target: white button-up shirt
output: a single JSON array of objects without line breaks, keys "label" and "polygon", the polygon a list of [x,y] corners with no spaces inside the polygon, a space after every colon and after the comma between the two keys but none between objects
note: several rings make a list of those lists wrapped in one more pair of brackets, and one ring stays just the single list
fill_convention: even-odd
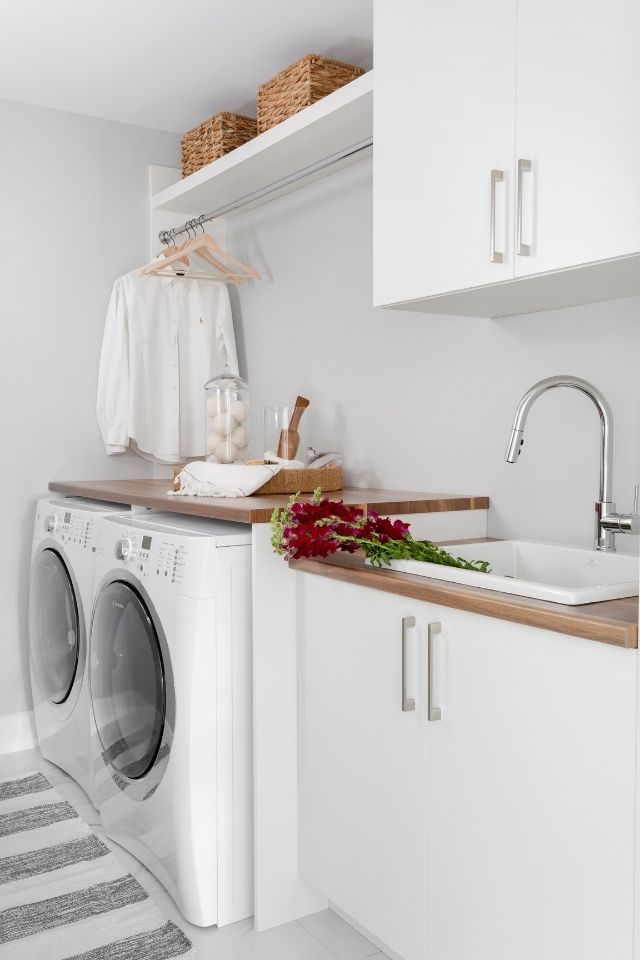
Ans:
[{"label": "white button-up shirt", "polygon": [[215,281],[165,277],[140,277],[137,270],[117,280],[114,284],[106,318],[98,378],[97,416],[107,454],[122,453],[129,445],[144,457],[170,463],[206,454],[204,385],[210,378],[222,373],[226,364],[233,375],[238,373],[235,339],[228,292],[225,285]]}]

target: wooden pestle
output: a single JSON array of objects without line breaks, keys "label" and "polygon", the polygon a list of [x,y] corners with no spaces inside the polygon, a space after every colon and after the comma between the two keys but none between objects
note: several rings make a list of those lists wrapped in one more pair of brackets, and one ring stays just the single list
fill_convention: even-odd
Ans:
[{"label": "wooden pestle", "polygon": [[309,405],[310,401],[306,397],[298,396],[295,405],[293,413],[288,428],[281,431],[277,452],[277,456],[284,459],[293,460],[297,454],[300,441],[300,437],[298,431],[299,424],[304,411]]}]

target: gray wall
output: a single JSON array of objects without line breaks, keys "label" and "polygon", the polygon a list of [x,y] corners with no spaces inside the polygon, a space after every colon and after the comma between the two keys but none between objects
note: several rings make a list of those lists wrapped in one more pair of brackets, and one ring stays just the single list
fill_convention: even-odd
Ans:
[{"label": "gray wall", "polygon": [[[616,418],[615,485],[619,506],[630,507],[632,486],[638,476],[639,385],[636,370],[640,341],[637,299],[498,321],[440,317],[371,309],[371,169],[368,161],[229,222],[229,245],[263,272],[266,280],[233,293],[240,360],[251,384],[256,439],[261,433],[259,410],[266,404],[291,402],[299,391],[312,398],[306,438],[323,450],[338,446],[344,453],[351,483],[491,495],[490,532],[589,543],[597,479],[598,420],[584,397],[559,391],[542,399],[531,417],[525,453],[518,467],[506,466],[502,460],[515,403],[535,379],[563,371],[594,381],[609,398]],[[96,374],[106,303],[113,278],[146,259],[148,243],[147,164],[177,165],[176,136],[0,101],[0,210],[0,273],[4,282],[0,368],[4,468],[0,477],[4,514],[0,578],[3,604],[0,715],[28,709],[27,634],[28,573],[34,502],[52,477],[93,478],[152,474],[150,466],[133,455],[107,459],[94,421]],[[620,546],[637,549],[631,537]]]},{"label": "gray wall", "polygon": [[[253,421],[262,434],[256,410],[266,404],[291,402],[299,391],[312,399],[307,435],[319,449],[342,449],[352,483],[405,489],[489,494],[491,498],[490,530],[493,535],[529,537],[590,544],[598,479],[599,419],[587,398],[572,391],[555,391],[542,398],[530,416],[524,453],[516,467],[502,461],[515,407],[522,393],[538,379],[557,373],[574,374],[598,384],[612,404],[615,426],[614,485],[619,507],[631,509],[633,483],[639,478],[640,301],[636,298],[495,321],[371,309],[371,163],[366,161],[230,222],[229,240],[267,279],[240,291],[236,320],[241,358],[252,389]],[[619,549],[637,551],[637,538],[619,538]]]},{"label": "gray wall", "polygon": [[0,273],[3,290],[1,317],[3,345],[0,355],[3,466],[0,476],[0,497],[3,507],[0,579],[2,590],[0,692],[0,716],[30,708],[27,665],[27,610],[28,574],[35,498],[45,493],[50,478],[81,479],[149,474],[150,466],[132,454],[109,460],[104,453],[94,416],[97,366],[107,301],[113,279],[148,259],[148,163],[177,166],[177,136],[0,100]]}]

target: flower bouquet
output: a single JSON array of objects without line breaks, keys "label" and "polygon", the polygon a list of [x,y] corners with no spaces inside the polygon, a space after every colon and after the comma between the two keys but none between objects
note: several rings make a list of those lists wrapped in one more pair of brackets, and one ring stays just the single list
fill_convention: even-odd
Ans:
[{"label": "flower bouquet", "polygon": [[409,532],[409,525],[399,520],[393,521],[374,512],[366,513],[358,507],[345,505],[343,501],[332,501],[324,498],[318,488],[309,502],[300,500],[298,495],[293,496],[286,507],[274,510],[271,521],[272,535],[271,541],[275,551],[286,560],[308,558],[325,558],[339,551],[353,553],[362,550],[370,563],[375,566],[389,565],[393,560],[415,560],[446,565],[478,572],[489,572],[489,564],[485,561],[468,561],[454,556],[427,540],[415,540]]}]

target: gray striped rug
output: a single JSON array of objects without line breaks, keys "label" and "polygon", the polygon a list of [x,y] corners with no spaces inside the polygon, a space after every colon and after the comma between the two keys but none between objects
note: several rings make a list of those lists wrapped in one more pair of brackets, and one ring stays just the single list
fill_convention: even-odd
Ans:
[{"label": "gray striped rug", "polygon": [[170,960],[175,957],[196,960],[195,951],[183,932],[157,909],[146,892],[66,801],[53,789],[44,775],[34,772],[15,779],[0,780],[0,960]]}]

